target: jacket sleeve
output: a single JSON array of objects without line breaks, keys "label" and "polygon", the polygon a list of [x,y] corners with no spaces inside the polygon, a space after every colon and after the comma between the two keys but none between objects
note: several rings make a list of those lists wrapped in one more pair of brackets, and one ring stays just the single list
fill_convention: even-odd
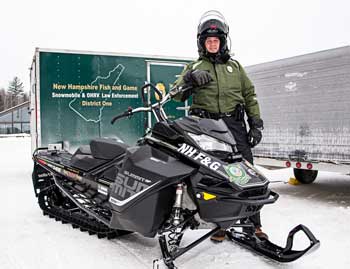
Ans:
[{"label": "jacket sleeve", "polygon": [[[182,72],[174,83],[174,86],[179,86],[177,87],[183,86],[185,85],[184,76],[186,73],[188,71],[192,69],[192,63],[187,65],[186,65]],[[190,92],[186,94],[181,93],[177,94],[173,99],[176,101],[180,101],[183,102],[190,96],[191,92]]]},{"label": "jacket sleeve", "polygon": [[255,92],[255,88],[253,84],[249,78],[248,77],[243,67],[239,64],[240,72],[241,75],[242,93],[245,102],[245,106],[246,112],[249,118],[260,118],[260,111],[256,93]]}]

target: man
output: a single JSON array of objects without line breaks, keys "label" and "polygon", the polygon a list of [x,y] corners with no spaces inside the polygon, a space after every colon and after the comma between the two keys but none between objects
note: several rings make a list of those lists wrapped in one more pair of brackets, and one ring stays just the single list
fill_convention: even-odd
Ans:
[{"label": "man", "polygon": [[[206,118],[219,119],[223,119],[236,140],[237,148],[246,160],[253,164],[253,159],[251,148],[257,145],[261,140],[262,136],[263,122],[260,116],[260,111],[253,84],[247,76],[242,66],[236,61],[231,59],[227,43],[227,39],[229,28],[223,16],[218,11],[211,11],[204,14],[201,19],[198,27],[197,40],[198,51],[200,56],[198,60],[189,64],[184,70],[175,84],[180,86],[183,85],[192,85],[194,90],[185,92],[182,96],[178,95],[174,99],[185,101],[192,93],[193,97],[193,103],[190,110],[190,114]],[[267,235],[261,231],[260,212],[248,219],[255,225],[255,235],[262,239],[267,239]],[[225,235],[225,230],[220,230],[217,234],[213,235],[211,239],[218,242],[224,241]],[[248,120],[248,123],[250,128],[248,134],[244,118],[246,112]]]}]

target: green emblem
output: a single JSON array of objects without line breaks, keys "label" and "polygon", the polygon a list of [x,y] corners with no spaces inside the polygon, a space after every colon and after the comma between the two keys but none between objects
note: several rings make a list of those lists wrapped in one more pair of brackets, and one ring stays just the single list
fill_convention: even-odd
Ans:
[{"label": "green emblem", "polygon": [[243,167],[239,164],[230,164],[226,166],[224,166],[226,172],[229,177],[230,181],[239,185],[244,185],[248,183],[248,182],[251,178],[245,171]]}]

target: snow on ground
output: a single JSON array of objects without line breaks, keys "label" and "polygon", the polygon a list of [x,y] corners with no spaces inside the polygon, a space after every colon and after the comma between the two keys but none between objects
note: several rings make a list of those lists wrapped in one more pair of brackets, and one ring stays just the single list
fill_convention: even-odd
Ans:
[{"label": "snow on ground", "polygon": [[[105,269],[126,268],[152,268],[152,260],[161,256],[157,240],[153,238],[145,238],[138,234],[131,234],[115,240],[100,239],[74,229],[69,225],[61,223],[42,215],[34,196],[31,179],[32,163],[30,153],[30,141],[29,137],[19,138],[0,138],[0,181],[1,185],[0,206],[0,269],[44,269],[77,268],[92,269],[101,268]],[[268,260],[250,252],[228,241],[216,245],[208,239],[178,259],[175,264],[180,268],[285,268],[289,269],[302,268],[350,268],[350,257],[348,253],[350,248],[350,177],[333,173],[319,173],[319,177],[314,184],[294,186],[282,183],[271,183],[271,187],[280,194],[280,199],[273,205],[266,206],[262,211],[262,218],[265,230],[269,235],[271,240],[283,245],[289,230],[301,222],[309,227],[321,242],[321,246],[317,251],[290,264],[279,264]],[[292,174],[292,169],[274,170],[268,170],[260,168],[271,181],[287,181]],[[208,230],[198,230],[185,234],[184,243],[188,242]],[[297,247],[303,247],[302,238],[297,237]]]}]

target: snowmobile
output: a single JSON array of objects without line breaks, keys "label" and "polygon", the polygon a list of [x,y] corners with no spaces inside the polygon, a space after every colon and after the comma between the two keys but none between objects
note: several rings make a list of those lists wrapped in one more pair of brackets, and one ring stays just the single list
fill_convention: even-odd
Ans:
[{"label": "snowmobile", "polygon": [[[295,260],[317,248],[321,244],[307,227],[299,225],[290,232],[285,247],[281,247],[267,240],[261,240],[255,236],[253,225],[245,220],[257,213],[265,205],[275,203],[279,195],[270,189],[268,179],[243,158],[237,150],[234,138],[222,120],[217,120],[188,116],[173,120],[169,120],[163,107],[178,93],[188,91],[190,87],[175,87],[163,95],[154,85],[147,83],[141,89],[141,96],[145,105],[134,109],[130,107],[123,113],[113,118],[112,124],[118,119],[131,117],[134,113],[153,112],[156,122],[152,128],[132,146],[110,138],[101,138],[93,139],[90,144],[79,147],[73,154],[64,149],[50,146],[36,149],[33,155],[34,169],[32,178],[36,197],[43,214],[99,237],[115,238],[129,233],[136,232],[146,237],[158,237],[163,262],[169,268],[176,268],[173,261],[221,229],[225,229],[229,239],[271,259],[281,262],[289,262]],[[216,226],[207,233],[186,246],[182,246],[181,241],[186,230],[199,228],[199,218]],[[303,232],[309,240],[309,246],[302,250],[292,250],[294,235],[299,232]],[[156,103],[147,103],[145,96],[145,89],[153,90],[160,98]],[[193,206],[190,210],[183,202],[185,192],[190,198]]]}]

